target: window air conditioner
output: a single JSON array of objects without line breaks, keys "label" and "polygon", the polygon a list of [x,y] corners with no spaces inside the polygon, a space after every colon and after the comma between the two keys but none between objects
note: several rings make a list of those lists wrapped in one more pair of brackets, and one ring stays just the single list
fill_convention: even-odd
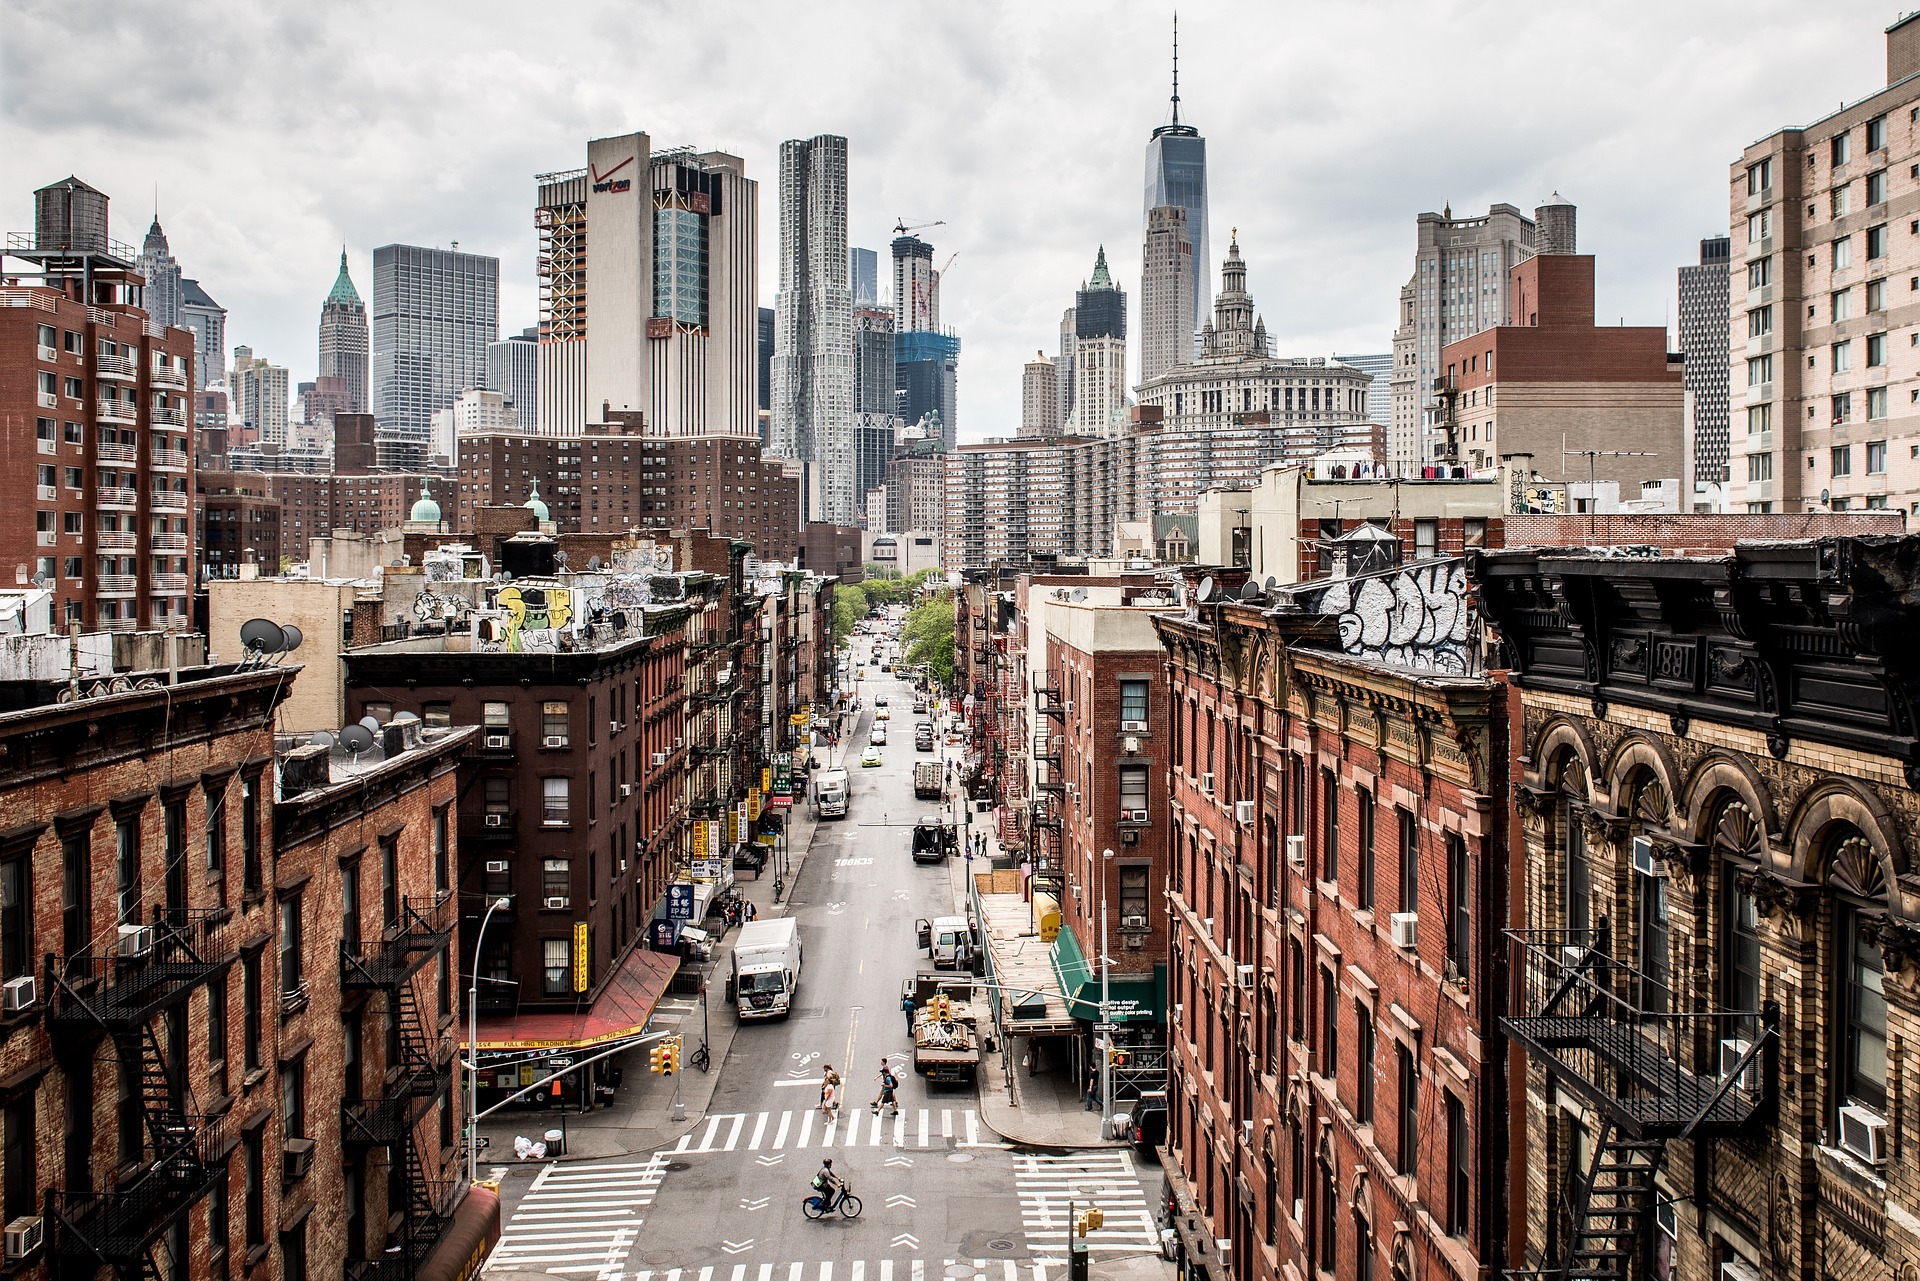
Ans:
[{"label": "window air conditioner", "polygon": [[44,1218],[37,1216],[20,1216],[8,1222],[5,1228],[5,1256],[9,1262],[25,1259],[40,1249],[44,1243],[45,1232]]},{"label": "window air conditioner", "polygon": [[510,870],[510,862],[506,860],[487,860],[484,868],[488,874],[507,874]]},{"label": "window air conditioner", "polygon": [[[1722,1039],[1719,1043],[1719,1076],[1723,1079],[1734,1071],[1739,1060],[1748,1050],[1750,1042],[1744,1039]],[[1761,1061],[1757,1056],[1741,1074],[1737,1084],[1739,1088],[1758,1094],[1761,1087]]]},{"label": "window air conditioner", "polygon": [[570,905],[570,899],[565,896],[544,897],[542,906],[546,910],[567,910]]},{"label": "window air conditioner", "polygon": [[1149,810],[1144,808],[1127,810],[1122,816],[1129,821],[1139,823],[1146,823],[1149,819]]},{"label": "window air conditioner", "polygon": [[609,734],[618,734],[623,728],[621,723],[616,720],[610,720],[609,729]]},{"label": "window air conditioner", "polygon": [[1631,854],[1633,870],[1638,874],[1650,877],[1658,877],[1663,875],[1663,866],[1654,860],[1652,842],[1651,838],[1642,835],[1633,837]]},{"label": "window air conditioner", "polygon": [[312,1162],[315,1143],[312,1138],[296,1137],[283,1140],[283,1181],[291,1182],[305,1176]]},{"label": "window air conditioner", "polygon": [[1144,914],[1131,914],[1122,916],[1120,924],[1122,929],[1139,929],[1143,930],[1148,928],[1148,917]]},{"label": "window air conditioner", "polygon": [[1134,737],[1128,737],[1124,739],[1123,746],[1124,753],[1128,755],[1137,755],[1140,751],[1140,744],[1138,739]]},{"label": "window air conditioner", "polygon": [[118,955],[122,958],[137,958],[146,956],[151,950],[154,942],[154,932],[152,926],[123,924],[118,928]]},{"label": "window air conditioner", "polygon": [[668,758],[668,753],[662,752],[656,752],[652,754],[652,765],[657,768],[665,765]]},{"label": "window air conditioner", "polygon": [[622,783],[620,786],[620,794],[623,798],[631,796],[634,786],[630,783]]},{"label": "window air conditioner", "polygon": [[483,817],[484,825],[488,827],[501,827],[505,825],[507,815],[502,812],[488,812]]},{"label": "window air conditioner", "polygon": [[568,746],[568,737],[564,735],[548,735],[543,737],[543,747],[550,748],[564,748]]},{"label": "window air conditioner", "polygon": [[1390,914],[1392,942],[1395,947],[1405,950],[1412,950],[1416,947],[1418,914],[1414,912]]},{"label": "window air conditioner", "polygon": [[1286,840],[1286,855],[1288,862],[1298,867],[1304,868],[1306,861],[1306,839],[1304,835],[1287,835]]},{"label": "window air conditioner", "polygon": [[1123,720],[1120,725],[1122,733],[1147,733],[1148,724],[1145,720]]},{"label": "window air conditioner", "polygon": [[619,860],[619,873],[624,875],[628,870],[628,860],[624,857]]},{"label": "window air conditioner", "polygon": [[1210,772],[1201,774],[1200,789],[1203,794],[1210,797],[1215,793],[1215,775]]},{"label": "window air conditioner", "polygon": [[6,1014],[20,1013],[30,1008],[37,1003],[37,990],[35,976],[25,975],[7,981],[4,986],[3,1007]]},{"label": "window air conditioner", "polygon": [[484,746],[489,749],[506,749],[510,742],[510,735],[506,733],[490,733],[485,736]]},{"label": "window air conditioner", "polygon": [[1256,802],[1251,800],[1235,801],[1235,818],[1238,823],[1244,826],[1253,824],[1256,816]]},{"label": "window air conditioner", "polygon": [[1886,1121],[1869,1109],[1855,1105],[1847,1105],[1839,1109],[1840,1146],[1843,1150],[1860,1160],[1875,1166],[1884,1165],[1886,1157]]},{"label": "window air conditioner", "polygon": [[672,745],[673,749],[677,750],[683,747],[684,743],[683,737],[679,736],[675,736]]},{"label": "window air conditioner", "polygon": [[1251,990],[1255,983],[1255,966],[1243,964],[1236,966],[1236,971],[1239,987],[1244,990]]}]

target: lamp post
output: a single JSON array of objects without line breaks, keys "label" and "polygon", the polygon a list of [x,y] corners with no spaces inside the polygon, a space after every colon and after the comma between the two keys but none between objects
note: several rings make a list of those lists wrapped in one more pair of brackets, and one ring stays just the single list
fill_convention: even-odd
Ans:
[{"label": "lamp post", "polygon": [[1100,1019],[1103,1030],[1104,1053],[1102,1063],[1102,1140],[1108,1139],[1112,1131],[1112,1025],[1110,1015],[1110,959],[1108,955],[1107,866],[1114,856],[1112,848],[1105,848],[1102,854],[1100,896],[1100,941],[1101,987]]},{"label": "lamp post", "polygon": [[469,995],[469,1051],[466,1065],[469,1079],[468,1160],[469,1182],[477,1180],[477,1156],[478,1144],[477,1121],[478,1058],[477,1041],[477,989],[482,945],[486,927],[495,911],[510,904],[510,896],[495,897],[489,904],[476,935],[473,966],[470,977]]}]

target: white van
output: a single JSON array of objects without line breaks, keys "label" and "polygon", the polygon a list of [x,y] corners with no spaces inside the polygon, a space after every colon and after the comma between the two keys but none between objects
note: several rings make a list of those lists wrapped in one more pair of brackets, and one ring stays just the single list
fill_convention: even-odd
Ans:
[{"label": "white van", "polygon": [[969,969],[977,953],[977,944],[971,922],[964,916],[950,915],[933,918],[930,922],[923,918],[916,922],[919,946],[929,952],[933,966],[937,969],[960,969],[960,950],[965,946]]}]

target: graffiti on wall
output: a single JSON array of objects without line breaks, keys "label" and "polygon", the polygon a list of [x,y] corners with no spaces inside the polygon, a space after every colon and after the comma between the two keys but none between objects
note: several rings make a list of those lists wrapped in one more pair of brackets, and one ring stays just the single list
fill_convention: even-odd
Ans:
[{"label": "graffiti on wall", "polygon": [[1305,600],[1308,611],[1337,617],[1341,647],[1344,653],[1413,669],[1463,675],[1478,670],[1473,647],[1472,609],[1463,561],[1426,561],[1388,574],[1336,580]]},{"label": "graffiti on wall", "polygon": [[551,651],[557,648],[559,635],[568,627],[573,617],[572,591],[568,588],[527,586],[516,584],[501,588],[495,604],[506,613],[504,643],[509,652]]}]

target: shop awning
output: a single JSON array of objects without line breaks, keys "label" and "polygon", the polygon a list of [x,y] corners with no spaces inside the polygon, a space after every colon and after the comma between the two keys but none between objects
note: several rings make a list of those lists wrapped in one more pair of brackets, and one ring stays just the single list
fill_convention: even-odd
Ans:
[{"label": "shop awning", "polygon": [[500,1197],[491,1187],[475,1184],[469,1188],[432,1251],[422,1263],[418,1273],[419,1281],[468,1281],[479,1272],[501,1232]]},{"label": "shop awning", "polygon": [[[1063,925],[1053,947],[1053,966],[1070,1013],[1077,1019],[1100,1022],[1102,983],[1098,963],[1084,954],[1072,930]],[[1165,1022],[1165,965],[1156,963],[1152,974],[1111,974],[1108,983],[1108,1009],[1110,1021],[1117,1024],[1130,1022],[1153,1023]]]},{"label": "shop awning", "polygon": [[580,1011],[529,1011],[506,1017],[483,1018],[478,1021],[478,1051],[560,1048],[585,1048],[640,1034],[678,969],[680,957],[637,947],[630,953],[590,1006]]}]

